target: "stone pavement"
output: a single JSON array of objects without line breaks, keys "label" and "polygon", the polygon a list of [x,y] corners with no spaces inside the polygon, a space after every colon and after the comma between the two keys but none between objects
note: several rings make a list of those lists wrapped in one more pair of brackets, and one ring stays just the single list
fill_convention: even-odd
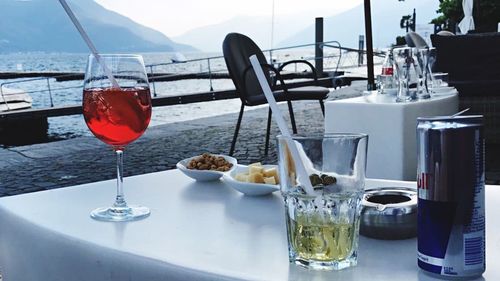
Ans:
[{"label": "stone pavement", "polygon": [[[71,139],[48,143],[0,149],[0,197],[24,193],[63,187],[116,178],[116,159],[112,150],[94,137],[80,137]],[[179,160],[206,152],[221,154],[228,154],[237,118],[237,113],[213,117],[157,126],[149,128],[143,136],[126,148],[124,156],[124,175],[128,176],[160,171],[174,168]],[[243,165],[259,161],[271,164],[277,163],[275,140],[278,130],[273,120],[269,156],[264,156],[264,147],[267,113],[267,106],[245,111],[234,157]],[[318,102],[304,101],[293,103],[299,133],[304,134],[322,133],[324,124]],[[335,91],[330,95],[332,99],[353,96],[360,92],[366,85],[358,85]],[[500,179],[500,170],[493,173],[487,171],[488,184],[498,184]],[[281,104],[282,112],[288,112],[285,104]]]},{"label": "stone pavement", "polygon": [[[0,149],[0,196],[5,196],[50,189],[116,178],[116,159],[112,150],[94,137],[80,137],[71,139],[48,143]],[[172,169],[179,160],[206,152],[221,154],[228,154],[238,114],[228,114],[219,116],[151,127],[137,141],[126,147],[124,157],[124,175],[128,176]],[[264,156],[264,146],[267,115],[267,106],[258,109],[245,111],[234,157],[241,163],[246,164],[253,162],[276,163],[276,147],[274,141],[278,131],[277,126],[273,123],[269,155]],[[323,118],[318,102],[294,102],[294,109],[299,133],[309,134],[323,132]],[[287,112],[286,104],[282,104],[282,111]]]}]

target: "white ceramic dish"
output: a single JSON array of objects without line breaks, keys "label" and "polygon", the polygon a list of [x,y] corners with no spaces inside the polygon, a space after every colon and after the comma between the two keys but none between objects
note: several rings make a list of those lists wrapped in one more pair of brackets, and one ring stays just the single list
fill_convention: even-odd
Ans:
[{"label": "white ceramic dish", "polygon": [[[279,190],[279,184],[275,185],[269,184],[254,183],[242,182],[236,180],[235,177],[237,173],[243,173],[248,171],[248,166],[242,165],[237,165],[235,169],[234,169],[228,173],[225,173],[223,178],[226,183],[233,188],[242,193],[246,195],[253,196],[259,196],[266,195]],[[264,169],[274,168],[278,168],[278,165],[263,165]]]},{"label": "white ceramic dish", "polygon": [[208,181],[213,181],[217,180],[223,176],[223,175],[232,171],[237,167],[237,160],[232,157],[224,155],[212,154],[215,156],[222,156],[227,161],[234,165],[229,171],[225,172],[216,171],[208,170],[199,170],[189,169],[186,167],[190,161],[194,158],[198,157],[199,155],[182,160],[177,163],[176,166],[179,170],[189,177],[201,182]]}]

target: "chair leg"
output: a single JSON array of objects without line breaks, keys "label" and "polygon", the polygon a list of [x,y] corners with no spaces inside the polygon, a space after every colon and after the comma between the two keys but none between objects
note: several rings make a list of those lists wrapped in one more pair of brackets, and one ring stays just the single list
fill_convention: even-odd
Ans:
[{"label": "chair leg", "polygon": [[238,135],[244,111],[244,106],[245,106],[242,102],[238,119],[235,130],[231,146],[229,153],[230,156],[233,156],[234,151],[236,142]]},{"label": "chair leg", "polygon": [[297,130],[295,121],[293,109],[291,101],[287,101],[291,121],[293,134],[297,134]]},{"label": "chair leg", "polygon": [[269,155],[268,154],[269,142],[270,137],[270,133],[272,117],[272,111],[270,107],[269,108],[268,114],[267,127],[266,135],[265,146],[265,156]]},{"label": "chair leg", "polygon": [[320,105],[323,116],[324,118],[325,114],[325,109],[323,100],[319,100]]}]

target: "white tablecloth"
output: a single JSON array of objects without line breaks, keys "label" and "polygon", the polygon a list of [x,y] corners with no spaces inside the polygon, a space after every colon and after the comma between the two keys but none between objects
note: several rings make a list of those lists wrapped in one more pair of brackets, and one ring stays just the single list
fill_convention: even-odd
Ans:
[{"label": "white tablecloth", "polygon": [[[140,221],[125,223],[109,223],[92,220],[88,214],[94,207],[109,205],[114,197],[115,181],[107,181],[48,191],[0,198],[0,269],[5,281],[138,280],[334,280],[434,280],[418,270],[416,263],[416,239],[396,241],[383,241],[361,237],[359,245],[359,263],[357,267],[337,272],[309,271],[288,263],[286,235],[282,199],[278,193],[264,197],[246,197],[221,182],[197,183],[175,170],[125,178],[125,192],[129,203],[140,203],[150,207],[153,211],[150,217]],[[487,270],[484,276],[487,280],[500,280],[500,203],[500,186],[488,186],[486,190],[487,218]],[[368,180],[367,186],[415,186],[415,182],[400,182]]]},{"label": "white tablecloth", "polygon": [[371,178],[406,180],[415,180],[417,163],[416,138],[416,131],[417,117],[448,115],[456,113],[458,109],[458,97],[456,89],[431,99],[419,101],[402,103],[395,103],[395,96],[381,95],[372,95],[325,102],[325,133],[364,133],[369,134],[367,166],[367,176]]}]

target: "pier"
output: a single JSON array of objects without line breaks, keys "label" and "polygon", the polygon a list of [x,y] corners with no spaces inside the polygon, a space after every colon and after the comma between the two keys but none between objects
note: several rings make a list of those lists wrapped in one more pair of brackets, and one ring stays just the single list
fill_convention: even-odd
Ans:
[{"label": "pier", "polygon": [[[39,77],[50,78],[54,78],[56,82],[61,82],[79,80],[84,80],[84,73],[72,72],[0,72],[0,79],[10,79],[33,78]],[[229,73],[225,72],[222,73],[218,72],[213,73],[203,72],[198,73],[188,73],[184,74],[172,73],[148,73],[148,78],[150,82],[168,82],[181,80],[198,79],[230,79]],[[297,79],[312,78],[311,72],[290,72],[283,75],[285,79]],[[333,72],[327,72],[322,76],[337,76],[337,73]]]},{"label": "pier", "polygon": [[[82,105],[69,105],[67,106],[56,106],[45,108],[33,108],[29,109],[0,112],[0,144],[13,145],[21,145],[48,141],[47,137],[48,123],[48,117],[55,117],[82,114]],[[152,104],[153,107],[195,103],[238,98],[238,95],[234,89],[219,91],[211,91],[187,94],[176,96],[152,96]],[[348,76],[341,75],[331,78],[322,78],[318,79],[317,85],[334,88],[350,85],[352,81],[365,79],[364,77]],[[293,82],[286,85],[290,88],[312,85],[313,81],[304,81],[300,82]],[[309,73],[298,73],[284,77],[288,79],[294,79],[293,77],[299,76],[303,78],[312,75]],[[153,82],[157,80],[152,79]]]},{"label": "pier", "polygon": [[[26,91],[26,94],[43,92],[48,93],[50,106],[19,110],[12,110],[0,112],[0,144],[13,145],[22,145],[47,141],[48,118],[55,117],[82,114],[82,104],[66,105],[56,105],[52,92],[66,90],[81,91],[81,86],[62,86],[57,84],[61,82],[84,80],[84,73],[78,72],[36,71],[23,71],[21,72],[0,72],[0,79],[6,81],[0,84],[0,88],[13,86],[23,88],[20,83],[40,81],[46,85],[45,89]],[[238,98],[235,88],[214,91],[211,80],[220,79],[231,79],[224,65],[223,56],[204,57],[178,62],[174,61],[146,65],[151,88],[152,103],[153,107],[195,103]],[[361,66],[359,62],[366,56],[366,51],[361,47],[357,49],[342,47],[338,41],[329,41],[323,42],[323,37],[319,36],[316,43],[264,50],[271,64],[278,68],[282,62],[277,60],[279,52],[287,52],[291,49],[315,47],[315,56],[300,59],[314,61],[319,70],[317,82],[312,81],[313,73],[306,69],[299,68],[297,64],[288,66],[281,74],[288,88],[313,85],[324,86],[330,88],[337,88],[350,85],[352,81],[361,80],[367,80],[366,75],[350,75],[347,70]],[[155,84],[185,80],[197,80],[199,79],[208,80],[209,84],[207,91],[171,96],[166,96],[158,92]],[[200,72],[176,73],[170,67],[189,63],[200,64]],[[373,54],[380,58],[384,56],[380,51]],[[324,54],[326,49],[334,50],[334,53]],[[207,71],[202,71],[202,65],[206,66]]]}]

